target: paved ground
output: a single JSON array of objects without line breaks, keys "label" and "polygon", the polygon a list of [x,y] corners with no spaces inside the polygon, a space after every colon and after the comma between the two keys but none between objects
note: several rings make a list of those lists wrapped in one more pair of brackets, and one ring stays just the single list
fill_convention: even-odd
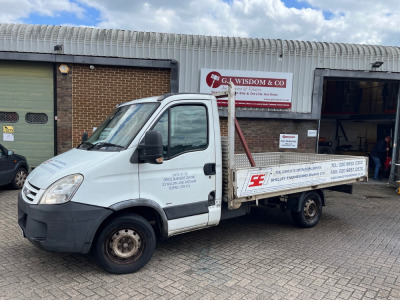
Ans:
[{"label": "paved ground", "polygon": [[256,209],[250,216],[226,221],[217,227],[177,236],[159,244],[150,263],[137,273],[126,275],[112,275],[105,272],[88,256],[72,254],[48,253],[36,248],[21,237],[17,225],[17,192],[0,188],[0,299],[88,299],[230,299],[400,299],[400,196],[384,184],[363,183],[355,186],[355,194],[348,195],[327,191],[327,205],[324,209],[323,216],[317,226],[311,229],[300,229],[293,226],[288,215],[275,210]]}]

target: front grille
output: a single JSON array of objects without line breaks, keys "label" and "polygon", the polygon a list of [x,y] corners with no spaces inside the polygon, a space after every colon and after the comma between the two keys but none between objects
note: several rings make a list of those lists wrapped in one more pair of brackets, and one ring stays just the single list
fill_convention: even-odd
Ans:
[{"label": "front grille", "polygon": [[25,186],[23,190],[23,192],[26,198],[30,201],[34,201],[34,197],[35,198],[37,194],[38,193],[31,190]]},{"label": "front grille", "polygon": [[39,188],[33,185],[28,182],[26,182],[23,188],[22,193],[24,197],[22,198],[28,202],[36,202],[38,201],[37,197],[40,190]]}]

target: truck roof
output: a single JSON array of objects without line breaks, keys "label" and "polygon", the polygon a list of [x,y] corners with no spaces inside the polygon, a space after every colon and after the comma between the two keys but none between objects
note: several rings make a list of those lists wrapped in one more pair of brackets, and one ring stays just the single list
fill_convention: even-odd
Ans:
[{"label": "truck roof", "polygon": [[117,107],[125,106],[126,105],[130,105],[134,103],[149,103],[153,102],[162,101],[168,98],[169,101],[178,100],[210,100],[214,99],[214,96],[210,94],[194,93],[169,93],[167,94],[163,94],[163,95],[144,98],[132,100],[130,101],[118,104]]}]

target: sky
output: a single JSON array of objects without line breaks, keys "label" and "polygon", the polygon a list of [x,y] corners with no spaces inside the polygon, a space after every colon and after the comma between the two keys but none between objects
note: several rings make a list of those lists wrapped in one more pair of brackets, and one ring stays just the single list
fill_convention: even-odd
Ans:
[{"label": "sky", "polygon": [[185,34],[225,36],[309,41],[351,43],[393,46],[400,46],[400,6],[397,0],[149,0],[145,1],[135,0],[0,0],[0,23],[82,26],[110,29],[122,29],[127,30]]}]

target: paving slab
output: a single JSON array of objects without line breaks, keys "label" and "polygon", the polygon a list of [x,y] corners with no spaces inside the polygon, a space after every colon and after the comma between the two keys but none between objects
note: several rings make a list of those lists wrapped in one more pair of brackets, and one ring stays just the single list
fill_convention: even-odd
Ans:
[{"label": "paving slab", "polygon": [[383,182],[356,183],[352,195],[326,191],[326,202],[320,222],[314,228],[304,229],[294,227],[289,214],[276,209],[255,208],[249,216],[224,221],[217,227],[176,236],[157,244],[156,250],[150,262],[137,273],[125,275],[115,275],[107,273],[88,255],[48,252],[38,249],[21,236],[17,223],[17,191],[0,188],[0,299],[189,299],[396,299],[400,299],[400,196]]}]

